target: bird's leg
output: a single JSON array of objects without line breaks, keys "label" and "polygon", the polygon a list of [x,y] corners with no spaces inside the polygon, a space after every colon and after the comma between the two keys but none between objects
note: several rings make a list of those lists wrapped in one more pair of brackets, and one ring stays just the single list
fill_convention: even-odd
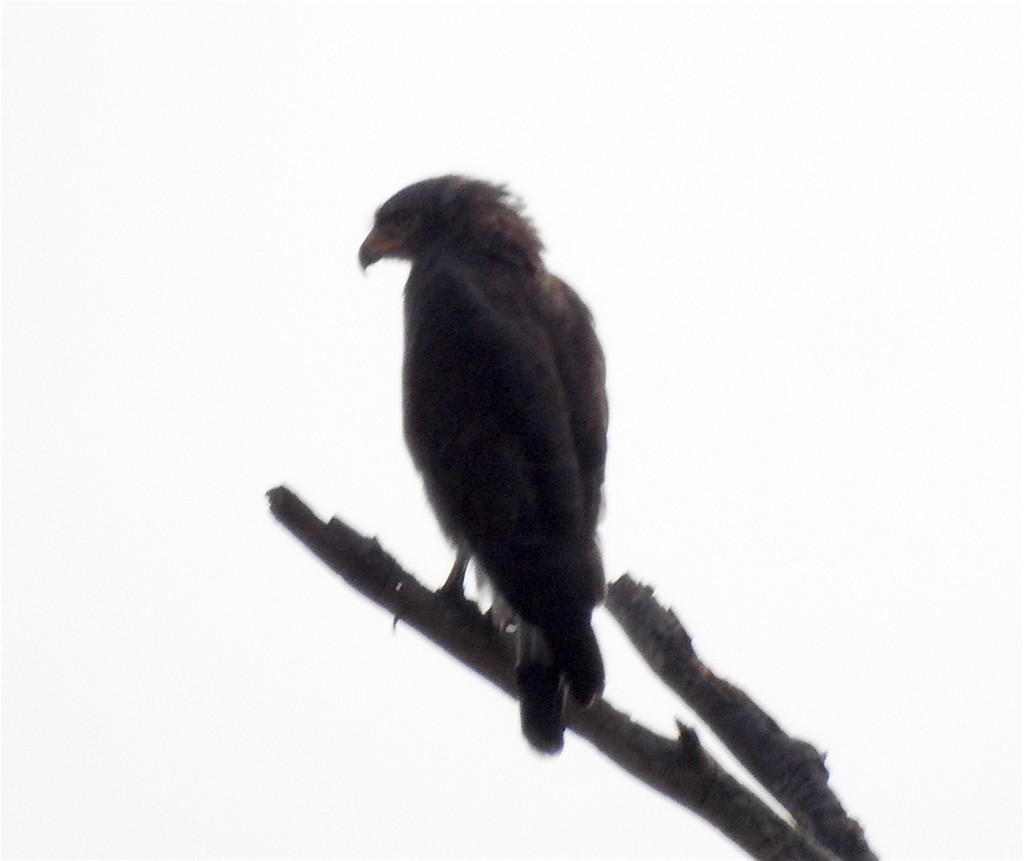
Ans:
[{"label": "bird's leg", "polygon": [[495,628],[501,632],[514,631],[517,625],[515,614],[511,607],[500,593],[495,591],[491,605],[487,612],[488,617]]},{"label": "bird's leg", "polygon": [[467,548],[459,546],[453,566],[444,584],[438,589],[438,593],[448,597],[464,597],[464,582],[469,560],[471,554]]}]

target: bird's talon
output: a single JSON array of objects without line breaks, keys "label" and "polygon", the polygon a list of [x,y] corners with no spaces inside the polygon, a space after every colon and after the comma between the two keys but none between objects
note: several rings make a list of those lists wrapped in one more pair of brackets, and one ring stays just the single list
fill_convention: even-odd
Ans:
[{"label": "bird's talon", "polygon": [[465,598],[464,589],[465,576],[470,556],[469,552],[461,548],[458,551],[452,568],[444,583],[437,589],[437,594],[447,598]]}]

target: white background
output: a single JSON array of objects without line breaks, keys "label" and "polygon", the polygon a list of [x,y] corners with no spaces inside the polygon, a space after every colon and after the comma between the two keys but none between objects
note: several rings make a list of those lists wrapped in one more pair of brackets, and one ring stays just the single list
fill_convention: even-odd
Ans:
[{"label": "white background", "polygon": [[[401,264],[384,263],[361,276],[355,257],[376,205],[408,182],[453,170],[507,182],[524,198],[550,251],[546,261],[592,305],[608,357],[612,420],[604,544],[609,577],[630,570],[677,610],[709,664],[758,699],[787,729],[828,751],[833,786],[884,858],[1021,857],[1021,7],[1017,4],[374,4],[6,4],[3,11],[3,850],[8,857],[400,857],[734,858],[742,853],[703,822],[620,773],[574,736],[556,761],[534,756],[519,736],[516,705],[350,591],[267,516],[263,492],[284,481],[325,516],[336,513],[380,540],[427,583],[438,584],[451,564],[400,439]],[[609,670],[608,698],[663,733],[691,717],[641,665],[603,610],[596,619]]]}]

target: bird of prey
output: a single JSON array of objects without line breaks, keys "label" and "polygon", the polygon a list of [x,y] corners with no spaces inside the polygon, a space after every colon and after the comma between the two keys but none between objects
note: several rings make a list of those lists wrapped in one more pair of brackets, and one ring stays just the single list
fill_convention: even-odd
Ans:
[{"label": "bird of prey", "polygon": [[402,189],[380,206],[358,256],[363,269],[383,258],[398,258],[412,263],[404,295],[405,339],[403,386],[405,438],[440,525],[459,552],[445,589],[460,589],[469,557],[510,610],[518,641],[517,678],[524,736],[540,752],[557,753],[563,744],[565,688],[580,704],[589,704],[604,688],[604,669],[590,614],[604,596],[605,582],[596,535],[605,465],[608,416],[603,355],[588,308],[568,285],[547,271],[541,257],[543,246],[534,228],[504,186],[455,175],[424,180]]}]

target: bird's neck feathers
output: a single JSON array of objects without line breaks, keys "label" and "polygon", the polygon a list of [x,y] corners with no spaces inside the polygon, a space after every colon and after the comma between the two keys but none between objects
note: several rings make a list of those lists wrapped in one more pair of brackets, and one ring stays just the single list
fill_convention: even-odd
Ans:
[{"label": "bird's neck feathers", "polygon": [[531,223],[517,212],[506,206],[496,207],[476,223],[476,235],[472,237],[472,244],[491,257],[499,259],[504,263],[518,266],[532,273],[542,270],[541,252],[543,245]]}]

